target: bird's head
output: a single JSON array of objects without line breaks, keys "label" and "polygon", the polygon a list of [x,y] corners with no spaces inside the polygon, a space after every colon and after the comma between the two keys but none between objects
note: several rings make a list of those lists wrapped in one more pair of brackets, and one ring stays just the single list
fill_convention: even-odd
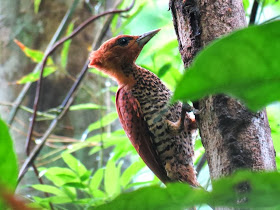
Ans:
[{"label": "bird's head", "polygon": [[124,35],[120,35],[109,40],[102,44],[98,50],[92,52],[89,58],[90,62],[88,67],[94,67],[104,72],[117,79],[124,76],[123,74],[129,74],[126,69],[133,64],[137,58],[145,44],[156,34],[158,33],[160,29],[158,29],[143,34],[139,36]]}]

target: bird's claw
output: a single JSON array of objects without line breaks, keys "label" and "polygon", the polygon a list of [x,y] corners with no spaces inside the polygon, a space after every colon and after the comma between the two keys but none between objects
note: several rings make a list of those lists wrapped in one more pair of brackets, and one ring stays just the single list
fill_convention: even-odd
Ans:
[{"label": "bird's claw", "polygon": [[184,129],[184,124],[181,123],[181,119],[176,122],[173,122],[169,120],[165,121],[167,122],[167,128],[170,133],[174,135],[176,135],[183,131]]},{"label": "bird's claw", "polygon": [[196,109],[187,103],[183,103],[182,106],[182,111],[185,110],[187,112],[193,112],[194,115],[198,115],[201,114],[201,113],[203,109],[200,110]]}]

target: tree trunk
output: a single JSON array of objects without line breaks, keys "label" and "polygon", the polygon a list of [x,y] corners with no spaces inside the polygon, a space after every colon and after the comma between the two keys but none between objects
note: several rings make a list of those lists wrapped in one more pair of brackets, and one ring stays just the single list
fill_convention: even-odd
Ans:
[{"label": "tree trunk", "polygon": [[[222,176],[229,175],[238,169],[265,170],[274,170],[276,166],[275,161],[275,153],[272,141],[270,129],[265,110],[255,113],[248,111],[239,101],[224,95],[208,96],[193,104],[202,111],[197,120],[199,126],[202,142],[205,148],[207,160],[210,170],[210,175],[212,179],[216,179]],[[179,44],[179,48],[185,67],[188,67],[192,61],[195,54],[203,47],[213,40],[232,31],[246,26],[245,15],[242,0],[187,0],[183,1],[179,0],[170,0],[170,6],[173,16],[174,25],[177,35]]]}]

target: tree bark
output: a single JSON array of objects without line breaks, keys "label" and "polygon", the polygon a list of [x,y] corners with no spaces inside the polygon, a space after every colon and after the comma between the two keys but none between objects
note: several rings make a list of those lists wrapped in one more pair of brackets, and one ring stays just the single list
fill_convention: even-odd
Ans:
[{"label": "tree bark", "polygon": [[[204,98],[193,104],[202,111],[197,120],[201,137],[205,150],[210,172],[211,179],[215,179],[232,173],[238,169],[265,170],[274,170],[276,166],[275,161],[275,153],[272,141],[270,129],[265,110],[255,113],[251,112],[237,100],[224,95],[217,95]],[[170,0],[170,8],[172,12],[174,25],[179,44],[179,48],[185,67],[189,66],[197,52],[203,47],[213,40],[234,30],[247,26],[245,16],[242,0]]]}]

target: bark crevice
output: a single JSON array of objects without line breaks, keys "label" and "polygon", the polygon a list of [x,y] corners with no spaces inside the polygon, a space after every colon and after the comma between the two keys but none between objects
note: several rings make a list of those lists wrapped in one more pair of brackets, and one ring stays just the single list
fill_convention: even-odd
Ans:
[{"label": "bark crevice", "polygon": [[189,67],[190,63],[191,63],[193,58],[196,54],[201,48],[201,41],[200,37],[201,33],[200,18],[200,12],[198,6],[198,0],[186,0],[184,1],[171,1],[169,6],[172,12],[173,16],[173,22],[179,45],[179,48],[185,68]]}]

